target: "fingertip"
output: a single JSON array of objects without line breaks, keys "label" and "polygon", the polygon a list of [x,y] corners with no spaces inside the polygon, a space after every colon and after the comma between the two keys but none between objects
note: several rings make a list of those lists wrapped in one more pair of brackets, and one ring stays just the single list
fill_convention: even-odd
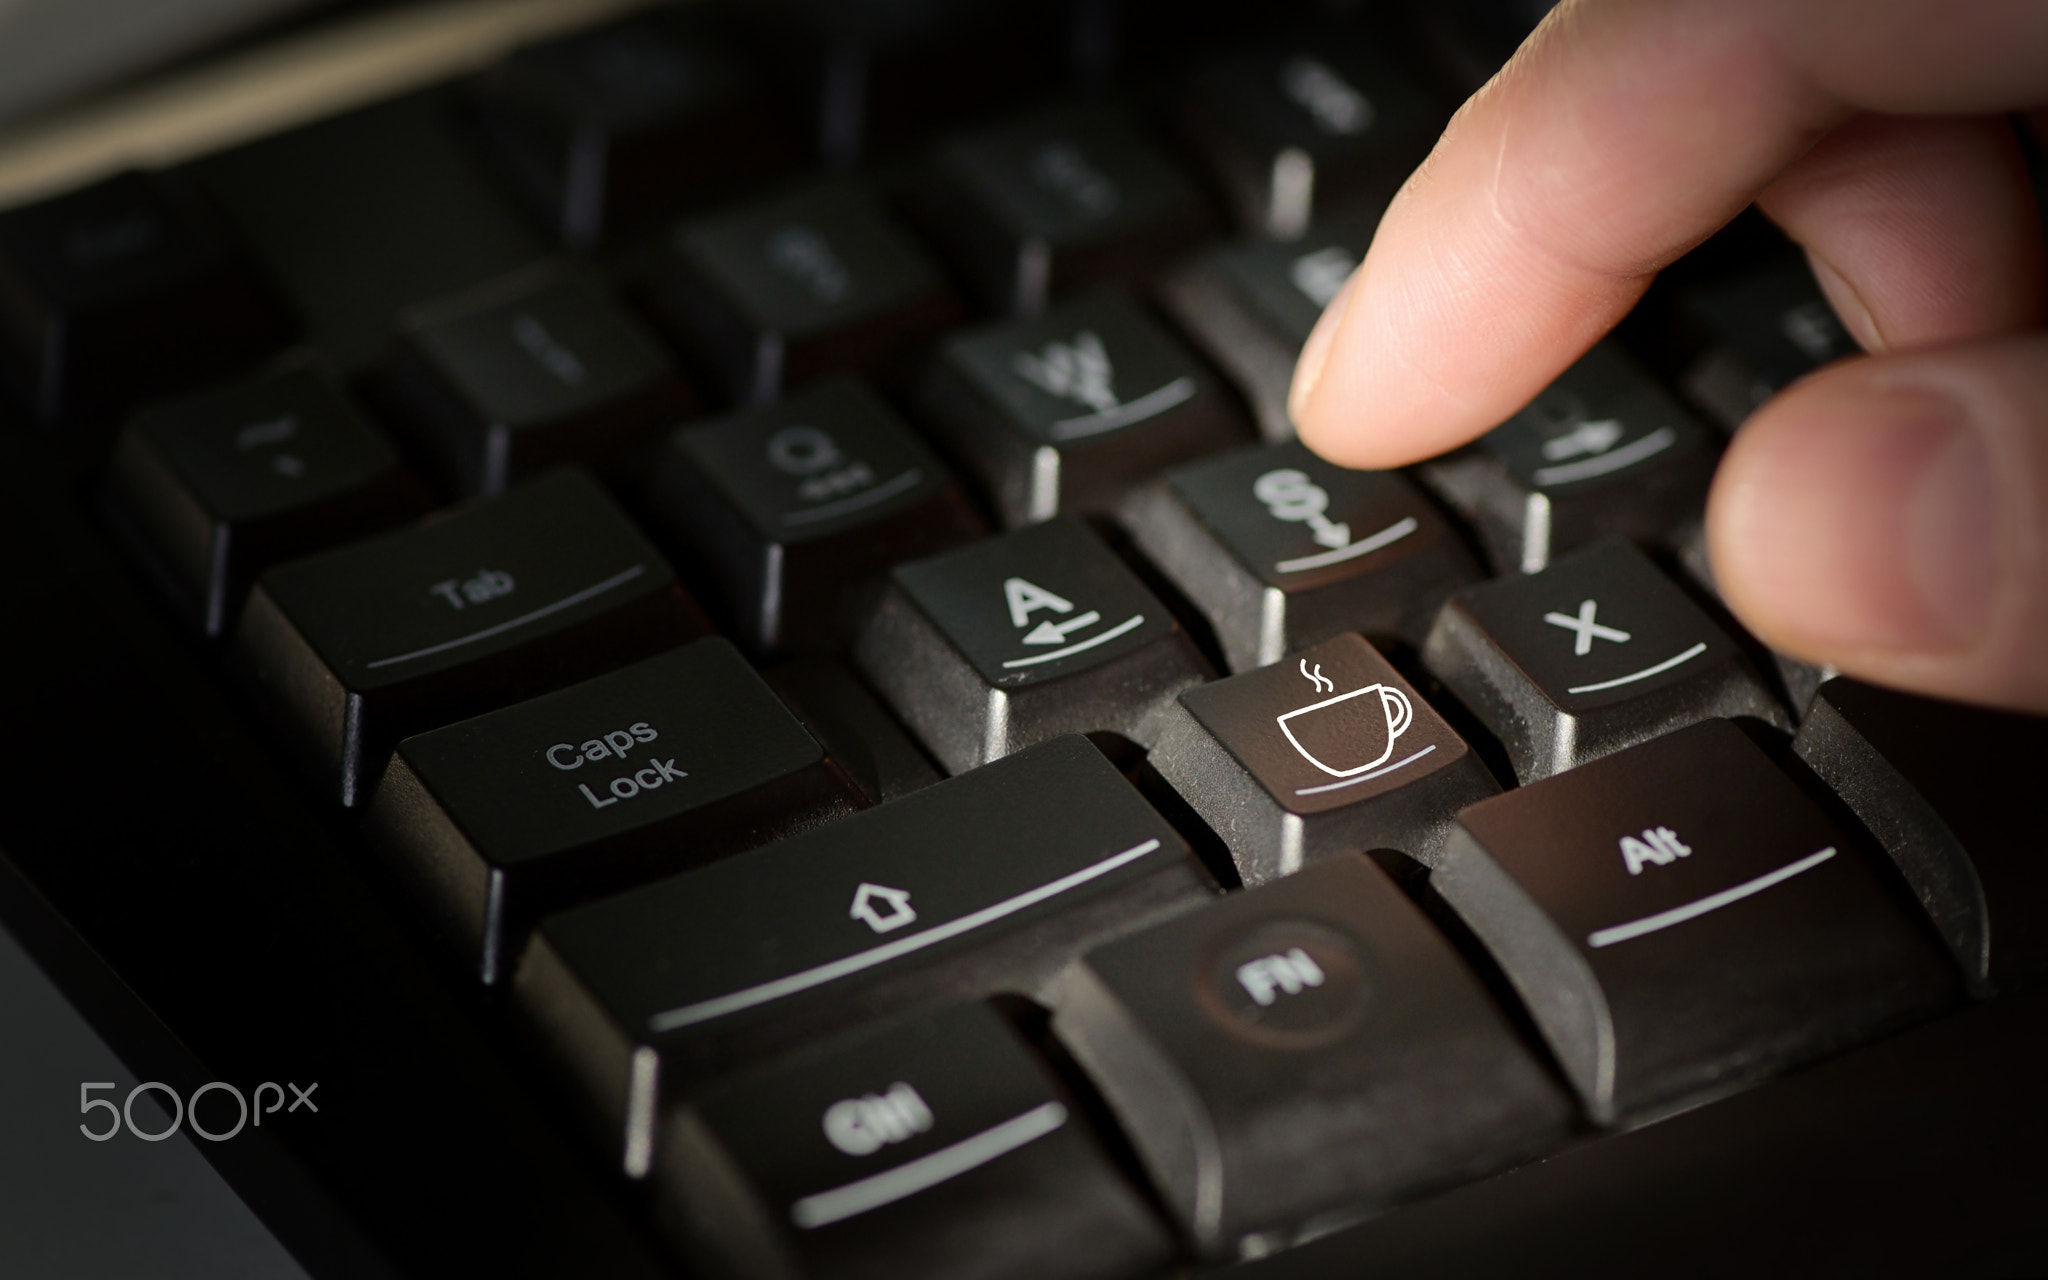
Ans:
[{"label": "fingertip", "polygon": [[2048,372],[2040,339],[2003,354],[1963,351],[1857,362],[1820,375],[1765,406],[1739,434],[1720,468],[1708,505],[1709,549],[1716,581],[1735,614],[1774,650],[1899,687],[1982,702],[2048,708],[2048,650],[2033,640],[2048,615],[2048,587],[2037,563],[2047,535],[2039,495],[2048,472],[2048,441],[2038,406],[2026,404]]},{"label": "fingertip", "polygon": [[1308,415],[1333,342],[1359,278],[1362,265],[1354,269],[1320,315],[1298,357],[1289,392],[1289,411],[1298,423]]}]

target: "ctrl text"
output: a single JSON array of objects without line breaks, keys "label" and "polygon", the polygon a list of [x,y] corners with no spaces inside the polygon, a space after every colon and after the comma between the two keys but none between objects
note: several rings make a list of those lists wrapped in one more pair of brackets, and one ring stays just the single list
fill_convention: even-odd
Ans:
[{"label": "ctrl text", "polygon": [[[111,1098],[92,1096],[95,1091],[117,1089],[115,1082],[82,1082],[80,1086],[80,1112],[88,1117],[101,1108],[108,1112],[103,1129],[82,1122],[79,1131],[93,1142],[106,1142],[125,1130],[140,1140],[154,1142],[169,1138],[182,1127],[209,1141],[218,1142],[233,1138],[248,1125],[261,1126],[264,1116],[279,1112],[320,1111],[312,1096],[319,1086],[316,1082],[303,1087],[293,1083],[262,1082],[248,1098],[234,1085],[219,1081],[202,1084],[186,1098],[170,1085],[152,1081],[136,1085],[119,1105]],[[151,1094],[161,1094],[158,1105],[170,1118],[163,1128],[151,1128],[152,1119],[146,1112],[142,1125],[135,1120],[136,1100]],[[215,1092],[222,1095],[208,1107],[213,1129],[200,1122],[200,1103]],[[233,1105],[234,1125],[222,1128],[229,1102]]]},{"label": "ctrl text", "polygon": [[917,1134],[930,1130],[934,1122],[933,1113],[914,1087],[898,1080],[882,1093],[841,1100],[828,1107],[821,1120],[824,1133],[833,1146],[848,1155],[859,1157],[871,1154],[887,1145],[904,1141]]}]

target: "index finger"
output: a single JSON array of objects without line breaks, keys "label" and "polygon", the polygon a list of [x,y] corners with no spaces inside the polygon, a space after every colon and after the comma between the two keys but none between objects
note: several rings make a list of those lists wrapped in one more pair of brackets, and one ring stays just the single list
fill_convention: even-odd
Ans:
[{"label": "index finger", "polygon": [[1433,153],[1391,204],[1367,257],[1304,351],[1291,408],[1303,439],[1321,453],[1350,466],[1398,466],[1463,443],[1500,423],[1529,400],[1629,310],[1657,271],[1725,223],[1837,124],[1864,109],[1981,111],[2024,104],[2048,69],[2048,6],[2019,3],[1785,3],[1781,0],[1588,0],[1559,6],[1507,67],[1457,114]]}]

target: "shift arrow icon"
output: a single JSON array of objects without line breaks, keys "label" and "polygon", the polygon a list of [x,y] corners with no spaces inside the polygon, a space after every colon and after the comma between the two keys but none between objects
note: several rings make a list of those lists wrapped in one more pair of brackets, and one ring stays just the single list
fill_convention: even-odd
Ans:
[{"label": "shift arrow icon", "polygon": [[895,888],[864,882],[858,886],[848,915],[867,924],[875,933],[884,933],[915,921],[918,913],[910,906],[910,892]]}]

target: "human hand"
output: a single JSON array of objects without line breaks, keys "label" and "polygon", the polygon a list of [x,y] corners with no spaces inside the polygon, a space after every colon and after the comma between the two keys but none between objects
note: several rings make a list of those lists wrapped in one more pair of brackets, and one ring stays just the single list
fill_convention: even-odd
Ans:
[{"label": "human hand", "polygon": [[1708,547],[1718,587],[1736,615],[1774,649],[1882,683],[1982,703],[2048,711],[2048,297],[2041,224],[2007,112],[2031,108],[2037,137],[2048,129],[2048,5],[2022,0],[1567,0],[1453,120],[1432,155],[1396,196],[1361,267],[1324,314],[1299,359],[1290,406],[1303,441],[1334,462],[1363,468],[1405,465],[1471,440],[1510,417],[1627,312],[1656,273],[1754,201],[1800,243],[1844,324],[1871,355],[1820,370],[1756,410],[1725,455],[1708,501]]}]

